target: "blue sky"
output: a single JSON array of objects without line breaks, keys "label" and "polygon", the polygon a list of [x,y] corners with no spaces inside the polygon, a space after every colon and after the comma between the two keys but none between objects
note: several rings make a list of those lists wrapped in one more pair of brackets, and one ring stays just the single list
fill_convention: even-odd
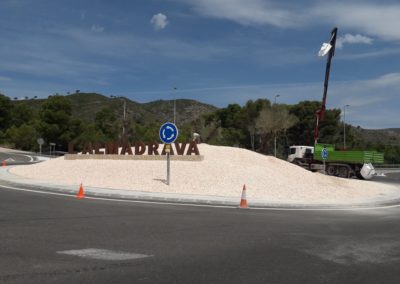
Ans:
[{"label": "blue sky", "polygon": [[305,0],[293,1],[264,0],[63,0],[0,0],[0,92],[10,97],[36,96],[43,98],[55,93],[65,94],[76,90],[127,97],[138,102],[146,102],[159,99],[191,98],[220,107],[233,103],[244,104],[248,99],[267,98],[273,101],[278,93],[277,102],[293,104],[303,100],[321,100],[326,59],[317,56],[321,43],[329,41],[332,27],[338,26],[338,46],[332,65],[327,108],[342,108],[346,104],[346,122],[366,128],[383,128],[400,127],[400,27],[400,2],[387,0],[340,1]]}]

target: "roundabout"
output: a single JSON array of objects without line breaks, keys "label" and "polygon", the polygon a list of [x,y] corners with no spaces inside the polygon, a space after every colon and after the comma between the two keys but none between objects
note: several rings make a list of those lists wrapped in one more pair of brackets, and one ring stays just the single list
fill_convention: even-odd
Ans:
[{"label": "roundabout", "polygon": [[167,186],[165,178],[165,160],[101,160],[93,159],[67,160],[62,157],[40,163],[1,169],[1,178],[15,185],[33,187],[32,189],[76,195],[81,183],[85,189],[86,197],[121,199],[143,202],[154,202],[199,205],[238,207],[243,186],[247,186],[247,200],[250,208],[322,209],[337,209],[368,208],[396,205],[400,199],[400,188],[398,183],[384,183],[376,181],[364,181],[334,177],[310,172],[284,161],[243,149],[199,144],[198,148],[204,158],[200,160],[171,160],[171,183]]}]

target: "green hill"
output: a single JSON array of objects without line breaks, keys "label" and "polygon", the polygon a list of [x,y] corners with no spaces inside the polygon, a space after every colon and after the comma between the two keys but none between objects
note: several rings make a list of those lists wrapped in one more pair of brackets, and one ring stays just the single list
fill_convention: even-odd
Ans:
[{"label": "green hill", "polygon": [[119,98],[121,97],[113,98],[104,96],[100,94],[92,93],[76,93],[65,97],[71,101],[72,105],[72,115],[88,121],[94,121],[97,112],[98,112],[103,108],[107,107],[111,108],[114,112],[117,118],[120,118],[122,121],[124,110],[124,100],[126,105],[126,114],[127,118],[139,119],[144,120],[154,120],[155,118],[153,114],[145,109],[143,107],[141,104],[134,101],[132,101],[127,98]]},{"label": "green hill", "polygon": [[370,143],[375,144],[380,144],[389,146],[400,146],[400,128],[378,129],[368,129],[356,128],[356,132],[361,138],[363,140]]},{"label": "green hill", "polygon": [[[194,121],[202,115],[208,113],[215,111],[217,108],[211,105],[205,104],[194,100],[184,99],[177,99],[175,103],[176,113],[176,124],[180,125]],[[159,100],[143,104],[144,109],[156,116],[157,120],[162,121],[167,121],[165,120],[173,121],[174,109],[174,100]]]},{"label": "green hill", "polygon": [[[142,122],[153,123],[164,122],[173,120],[173,100],[160,100],[147,103],[139,103],[123,97],[108,97],[95,93],[76,93],[64,96],[71,101],[72,109],[72,115],[84,120],[93,122],[97,112],[106,107],[111,108],[115,114],[118,120],[122,120],[124,111],[124,100],[126,109],[126,117],[135,121]],[[176,102],[176,123],[180,125],[194,121],[203,114],[215,111],[216,107],[193,100],[179,99]],[[14,104],[25,104],[28,102],[29,106],[36,112],[40,110],[41,106],[47,99],[29,99],[31,100],[13,101]]]}]

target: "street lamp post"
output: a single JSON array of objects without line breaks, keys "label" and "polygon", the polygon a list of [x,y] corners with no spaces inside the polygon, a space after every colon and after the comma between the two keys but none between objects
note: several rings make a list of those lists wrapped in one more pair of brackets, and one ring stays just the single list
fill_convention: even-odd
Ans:
[{"label": "street lamp post", "polygon": [[347,105],[344,106],[343,125],[343,134],[344,132],[343,139],[344,139],[343,142],[343,148],[345,151],[346,147],[346,127],[345,123],[346,111],[346,107],[347,107],[351,106],[347,104]]},{"label": "street lamp post", "polygon": [[[274,155],[276,158],[276,142],[277,136],[276,138],[276,134],[275,132],[274,143]],[[276,105],[276,99],[281,96],[278,94],[276,95],[275,96],[274,101],[274,105]]]},{"label": "street lamp post", "polygon": [[125,139],[126,137],[126,102],[125,97],[116,96],[112,95],[109,96],[112,98],[119,99],[123,100],[123,115],[122,132],[122,138]]},{"label": "street lamp post", "polygon": [[[176,100],[175,91],[174,94],[174,102],[173,117],[173,122],[176,126]],[[178,90],[176,89],[178,88],[174,87],[174,91]]]},{"label": "street lamp post", "polygon": [[126,120],[126,101],[127,100],[123,99],[123,104],[124,102],[123,106],[124,110],[123,108],[123,137],[125,140],[126,136],[126,126],[125,128]]},{"label": "street lamp post", "polygon": [[55,148],[56,144],[54,143],[49,143],[50,147],[50,157],[52,157],[52,147],[53,149],[53,153],[55,156]]},{"label": "street lamp post", "polygon": [[275,94],[274,103],[275,106],[276,102],[277,97],[281,97],[280,96],[278,93],[276,96]]}]

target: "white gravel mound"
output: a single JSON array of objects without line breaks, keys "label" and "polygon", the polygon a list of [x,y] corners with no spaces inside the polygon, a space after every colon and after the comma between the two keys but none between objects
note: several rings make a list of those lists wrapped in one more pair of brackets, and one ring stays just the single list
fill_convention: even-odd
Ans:
[{"label": "white gravel mound", "polygon": [[82,182],[84,186],[150,192],[209,195],[239,198],[244,184],[247,189],[247,198],[249,202],[287,203],[306,204],[347,204],[400,197],[400,190],[398,186],[382,184],[371,181],[365,181],[332,177],[310,172],[287,162],[274,157],[262,155],[245,149],[198,144],[200,155],[204,155],[204,160],[199,162],[187,161],[171,161],[171,182],[169,186],[165,184],[166,174],[166,161],[120,160],[66,160],[62,157],[37,164],[25,166],[18,166],[11,169],[12,173],[20,176],[63,185],[77,185]]}]

